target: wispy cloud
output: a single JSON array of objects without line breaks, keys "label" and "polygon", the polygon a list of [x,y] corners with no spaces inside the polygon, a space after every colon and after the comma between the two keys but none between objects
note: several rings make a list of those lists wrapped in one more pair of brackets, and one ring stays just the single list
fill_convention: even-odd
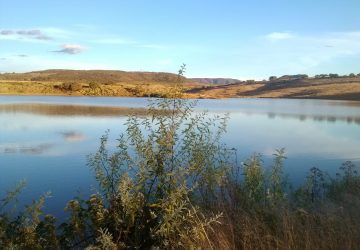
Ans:
[{"label": "wispy cloud", "polygon": [[157,65],[164,66],[168,66],[173,64],[175,62],[171,59],[165,59],[161,60],[158,60],[160,61],[156,62]]},{"label": "wispy cloud", "polygon": [[24,54],[19,54],[15,56],[22,57],[25,58],[23,57],[28,57],[28,55]]},{"label": "wispy cloud", "polygon": [[4,38],[4,37],[10,39],[19,39],[17,40],[25,39],[44,40],[52,40],[52,37],[49,36],[42,32],[41,30],[37,29],[31,29],[27,30],[23,29],[24,30],[1,30],[0,32],[0,36]]},{"label": "wispy cloud", "polygon": [[165,49],[168,47],[167,46],[159,44],[153,44],[140,42],[129,39],[119,38],[105,38],[101,39],[98,39],[93,41],[93,43],[108,45],[125,45],[137,48],[154,49]]},{"label": "wispy cloud", "polygon": [[63,46],[62,44],[62,49],[54,51],[52,52],[68,54],[72,55],[77,54],[78,54],[84,51],[86,49],[82,46],[77,44],[64,44]]},{"label": "wispy cloud", "polygon": [[120,38],[104,38],[106,39],[101,39],[95,40],[92,42],[100,44],[115,45],[133,44],[135,43],[135,42],[128,40]]},{"label": "wispy cloud", "polygon": [[165,49],[168,47],[163,45],[157,44],[136,44],[138,45],[134,45],[139,48],[155,49]]},{"label": "wispy cloud", "polygon": [[66,39],[73,38],[80,35],[79,32],[77,32],[69,30],[56,27],[40,27],[39,29],[50,36],[55,39]]},{"label": "wispy cloud", "polygon": [[291,33],[287,32],[275,32],[268,34],[264,37],[267,37],[265,38],[272,41],[276,41],[290,39],[295,37],[295,35]]},{"label": "wispy cloud", "polygon": [[73,131],[70,131],[66,132],[61,132],[61,134],[63,137],[65,141],[70,142],[80,142],[85,140],[86,138],[83,134],[78,132]]},{"label": "wispy cloud", "polygon": [[95,69],[114,69],[113,65],[104,64],[96,62],[97,63],[81,60],[80,61],[80,57],[71,57],[73,58],[54,56],[53,57],[34,55],[24,58],[16,57],[16,56],[8,58],[6,61],[8,63],[0,63],[0,72],[25,72],[37,70],[52,69],[82,69],[86,70]]},{"label": "wispy cloud", "polygon": [[1,30],[0,33],[0,35],[13,35],[15,32],[11,30]]},{"label": "wispy cloud", "polygon": [[322,65],[328,65],[334,63],[341,58],[347,58],[360,55],[360,31],[354,31],[350,32],[329,32],[309,34],[291,33],[279,33],[275,32],[262,36],[259,43],[247,52],[252,54],[250,59],[257,68],[264,68],[266,71],[275,73],[280,72],[285,74],[292,73],[301,73],[318,72],[322,71]]}]

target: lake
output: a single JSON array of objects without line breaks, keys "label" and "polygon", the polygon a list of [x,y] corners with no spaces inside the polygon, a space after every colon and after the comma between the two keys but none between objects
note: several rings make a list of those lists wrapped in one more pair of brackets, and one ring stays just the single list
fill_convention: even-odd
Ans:
[{"label": "lake", "polygon": [[[91,192],[95,192],[95,184],[93,176],[86,165],[87,155],[95,152],[99,145],[99,139],[109,128],[112,146],[116,144],[116,139],[125,128],[124,123],[129,112],[137,112],[141,114],[142,108],[147,106],[147,98],[80,97],[8,96],[0,96],[0,197],[20,180],[26,179],[27,185],[20,198],[21,204],[28,203],[45,192],[51,191],[52,197],[46,201],[45,211],[60,217],[64,216],[63,208],[68,200],[76,196],[86,196]],[[301,183],[310,167],[317,166],[333,175],[342,162],[349,160],[359,164],[360,160],[360,102],[316,100],[262,99],[225,99],[223,100],[199,100],[196,111],[208,110],[210,114],[230,114],[227,133],[223,138],[228,147],[237,149],[239,161],[243,161],[254,153],[261,153],[264,157],[264,164],[271,165],[272,155],[276,149],[285,148],[287,159],[285,163],[285,170],[294,185]]]}]

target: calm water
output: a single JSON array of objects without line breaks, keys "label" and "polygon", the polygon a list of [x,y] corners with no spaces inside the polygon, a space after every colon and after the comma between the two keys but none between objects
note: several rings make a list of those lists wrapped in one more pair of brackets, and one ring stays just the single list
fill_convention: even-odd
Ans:
[{"label": "calm water", "polygon": [[[46,211],[63,217],[62,209],[67,201],[77,195],[87,196],[94,187],[94,180],[86,164],[86,156],[96,151],[99,144],[99,139],[107,129],[111,130],[111,138],[114,145],[117,137],[124,129],[124,123],[129,112],[142,112],[138,109],[146,106],[148,99],[136,98],[55,97],[27,97],[1,96],[0,101],[0,185],[1,195],[19,180],[26,179],[28,184],[21,197],[23,203],[29,202],[48,190],[53,196],[46,202]],[[228,132],[223,138],[229,147],[237,148],[241,162],[255,152],[263,154],[265,164],[269,164],[275,149],[285,147],[287,153],[286,170],[295,185],[303,180],[307,170],[313,166],[319,167],[333,174],[343,161],[351,160],[359,164],[360,160],[360,102],[309,100],[236,99],[225,100],[200,100],[196,109],[200,110],[207,109],[211,113],[230,113]]]}]

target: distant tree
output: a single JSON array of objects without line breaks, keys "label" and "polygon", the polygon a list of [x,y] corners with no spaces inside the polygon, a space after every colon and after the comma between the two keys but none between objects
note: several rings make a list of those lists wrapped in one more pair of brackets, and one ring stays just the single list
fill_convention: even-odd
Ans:
[{"label": "distant tree", "polygon": [[300,74],[296,76],[300,79],[307,79],[309,76],[306,74]]},{"label": "distant tree", "polygon": [[327,78],[330,76],[326,74],[318,74],[320,75],[315,75],[316,80],[317,79],[322,79]]},{"label": "distant tree", "polygon": [[354,73],[350,73],[349,76],[350,77],[355,77],[355,74]]},{"label": "distant tree", "polygon": [[269,79],[269,81],[272,81],[277,79],[277,76],[270,76]]},{"label": "distant tree", "polygon": [[329,76],[331,78],[337,78],[340,76],[338,74],[334,74],[330,73]]},{"label": "distant tree", "polygon": [[246,80],[246,83],[250,84],[255,83],[255,80]]}]

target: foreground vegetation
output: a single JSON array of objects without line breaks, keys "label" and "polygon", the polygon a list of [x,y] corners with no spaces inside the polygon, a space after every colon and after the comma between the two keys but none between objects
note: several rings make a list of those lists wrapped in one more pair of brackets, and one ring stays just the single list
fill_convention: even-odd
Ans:
[{"label": "foreground vegetation", "polygon": [[119,137],[117,148],[109,148],[107,132],[101,139],[98,151],[89,157],[88,164],[98,183],[98,191],[85,200],[78,198],[69,201],[65,207],[69,217],[64,221],[57,221],[52,215],[45,215],[42,211],[48,193],[20,212],[13,212],[12,206],[16,203],[16,197],[25,184],[20,183],[0,201],[0,249],[221,249],[356,249],[360,244],[360,177],[354,164],[346,162],[340,167],[338,175],[333,179],[317,168],[311,168],[302,187],[291,189],[284,172],[285,151],[280,149],[275,153],[273,164],[266,168],[262,163],[261,156],[255,154],[242,164],[237,162],[236,150],[223,144],[221,138],[226,129],[227,117],[216,116],[210,117],[205,113],[193,113],[195,103],[178,98],[181,91],[175,89],[168,94],[170,98],[150,101],[146,116],[130,116],[127,121],[127,131]]},{"label": "foreground vegetation", "polygon": [[[12,73],[0,74],[0,95],[61,95],[84,96],[117,96],[140,97],[168,97],[167,95],[178,81],[180,76],[168,73],[134,72],[95,70],[83,71],[85,70],[47,70],[27,73]],[[184,98],[228,98],[245,97],[268,98],[304,98],[323,99],[346,100],[360,100],[360,75],[351,74],[347,76],[339,76],[335,74],[328,75],[319,75],[311,78],[305,75],[284,76],[279,78],[272,76],[269,80],[257,81],[251,80],[245,81],[241,81],[234,79],[215,79],[199,78],[187,79],[181,76],[183,86],[185,94]]]}]

